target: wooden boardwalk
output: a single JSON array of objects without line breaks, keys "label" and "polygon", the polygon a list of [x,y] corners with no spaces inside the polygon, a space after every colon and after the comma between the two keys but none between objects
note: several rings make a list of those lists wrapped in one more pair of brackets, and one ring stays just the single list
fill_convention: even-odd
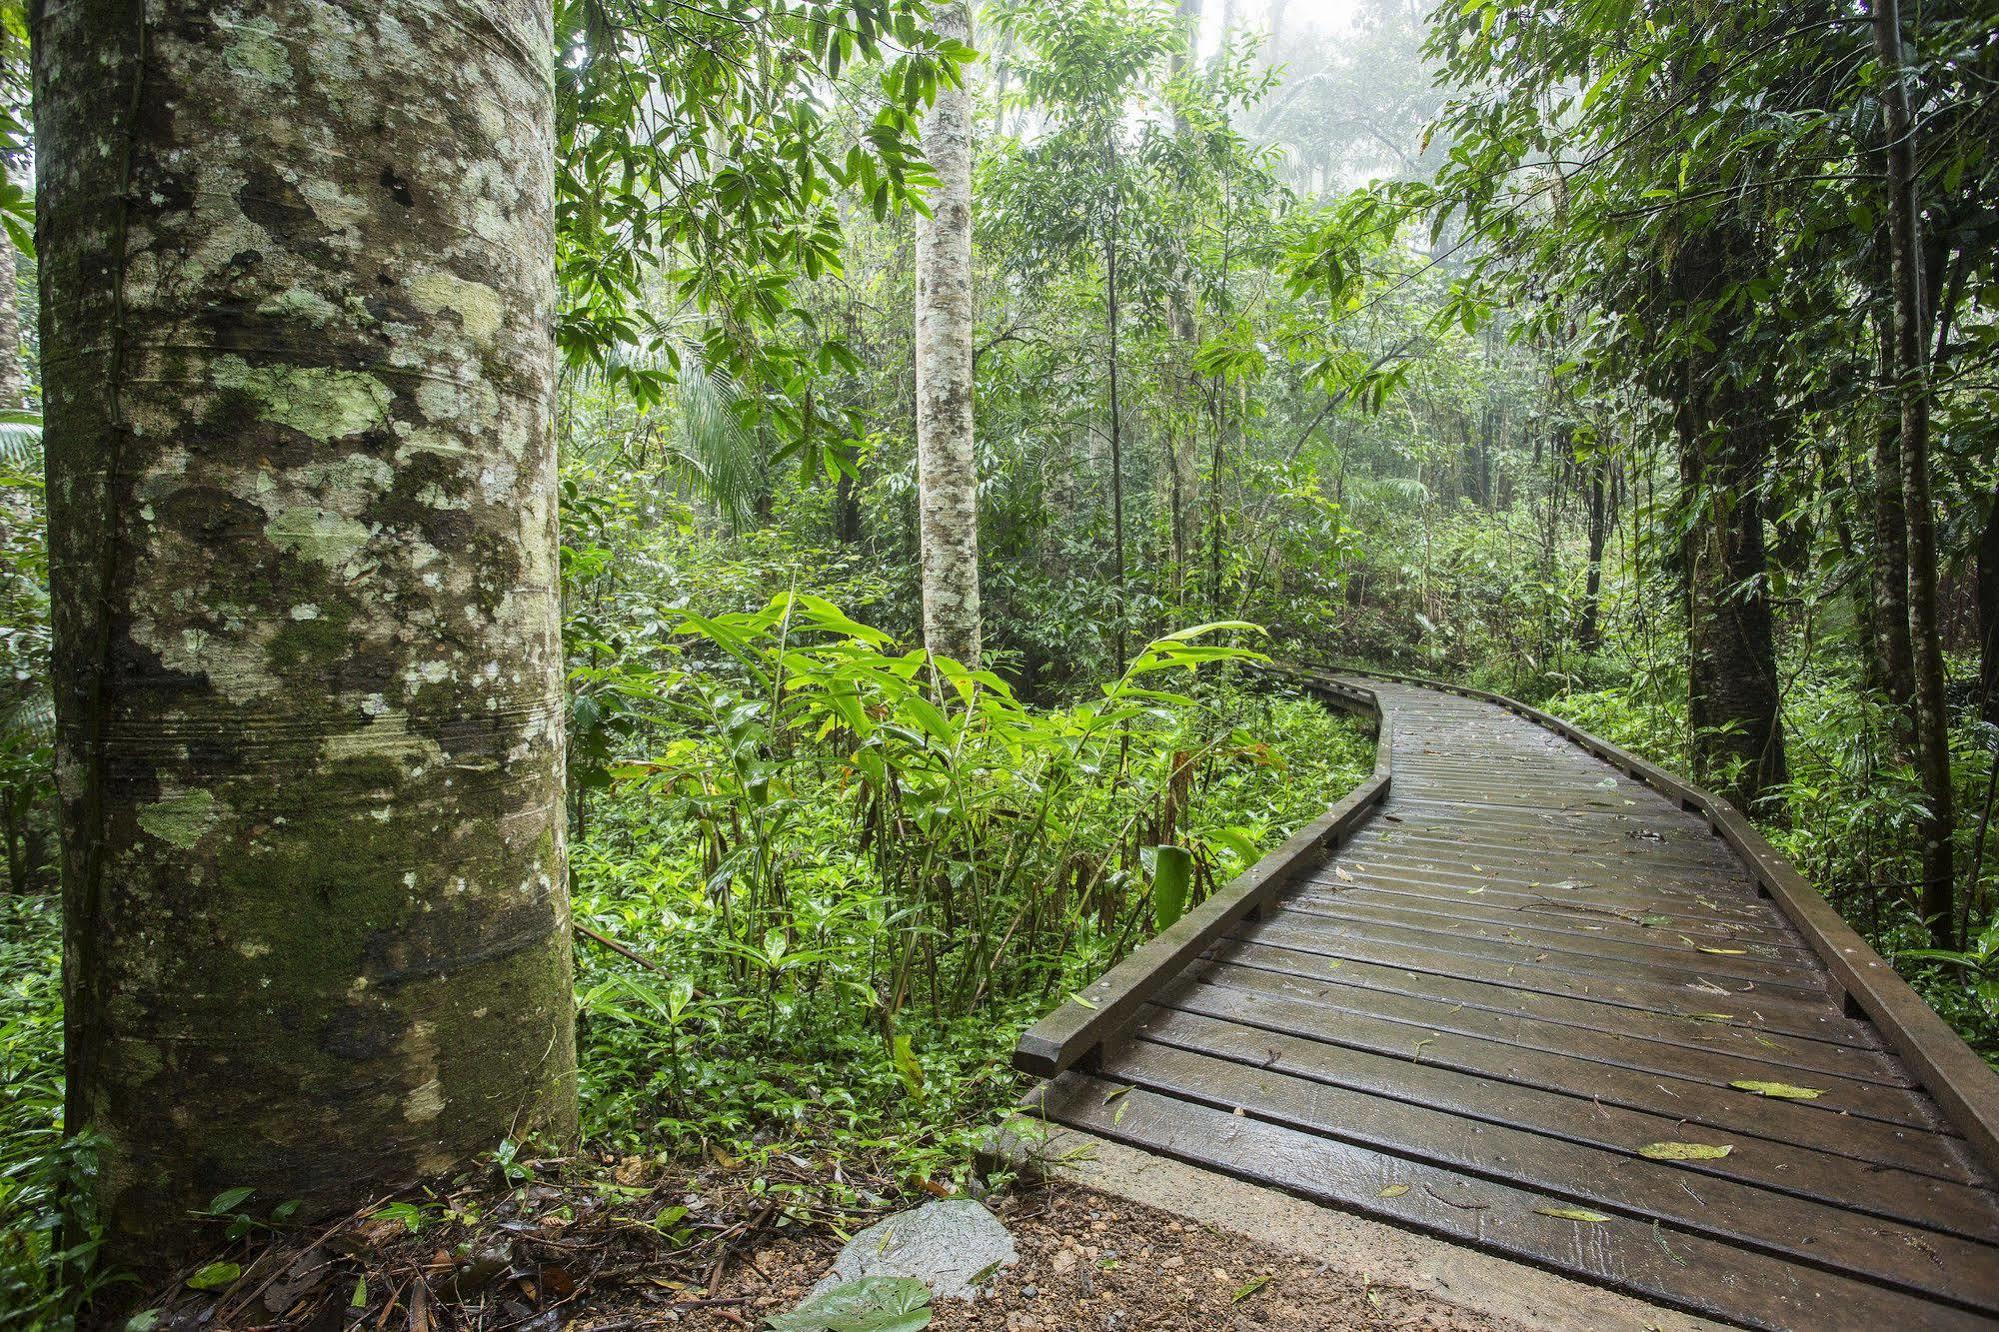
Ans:
[{"label": "wooden boardwalk", "polygon": [[[1997,1080],[1849,934],[1751,832],[1751,855],[1716,834],[1737,825],[1687,808],[1697,794],[1652,769],[1648,785],[1563,736],[1494,703],[1395,682],[1319,679],[1341,705],[1379,707],[1385,749],[1373,783],[1024,1037],[1015,1062],[1051,1078],[1028,1101],[1047,1119],[1723,1320],[1756,1327],[1932,1329],[1999,1326],[1999,1200],[1990,1166]],[[1728,1151],[1679,1161],[1674,1143]]]}]

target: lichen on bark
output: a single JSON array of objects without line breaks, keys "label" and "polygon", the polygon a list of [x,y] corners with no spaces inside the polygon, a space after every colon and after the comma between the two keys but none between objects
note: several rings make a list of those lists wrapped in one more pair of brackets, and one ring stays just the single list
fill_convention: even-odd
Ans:
[{"label": "lichen on bark", "polygon": [[562,816],[561,669],[554,548],[551,14],[548,1],[70,0],[37,7],[35,53],[44,373],[64,853],[71,1126],[102,1138],[101,1192],[119,1254],[157,1261],[188,1238],[187,1212],[228,1187],[253,1186],[253,1210],[296,1198],[320,1212],[453,1165],[527,1130],[574,1131],[574,1048]]}]

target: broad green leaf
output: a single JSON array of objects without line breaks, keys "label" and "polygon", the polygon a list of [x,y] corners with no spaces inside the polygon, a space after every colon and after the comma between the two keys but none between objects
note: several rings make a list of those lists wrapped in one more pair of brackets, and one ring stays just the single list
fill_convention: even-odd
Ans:
[{"label": "broad green leaf", "polygon": [[241,1265],[232,1262],[218,1261],[206,1265],[187,1279],[186,1284],[189,1288],[205,1291],[225,1289],[237,1281],[241,1274]]},{"label": "broad green leaf", "polygon": [[921,1281],[904,1277],[870,1276],[846,1283],[808,1299],[790,1312],[770,1316],[766,1323],[771,1332],[919,1332],[931,1324],[930,1294]]}]

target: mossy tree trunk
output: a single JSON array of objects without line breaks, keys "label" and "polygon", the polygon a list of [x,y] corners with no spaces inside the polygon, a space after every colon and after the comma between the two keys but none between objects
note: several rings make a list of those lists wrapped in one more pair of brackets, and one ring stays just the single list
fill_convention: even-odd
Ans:
[{"label": "mossy tree trunk", "polygon": [[561,680],[552,438],[552,109],[549,0],[64,0],[34,13],[44,371],[66,922],[70,1127],[102,1138],[100,1192],[118,1258],[154,1264],[192,1241],[186,1213],[229,1187],[251,1186],[253,1213],[294,1198],[321,1212],[451,1166],[531,1129],[574,1130],[573,1008],[564,865]]}]

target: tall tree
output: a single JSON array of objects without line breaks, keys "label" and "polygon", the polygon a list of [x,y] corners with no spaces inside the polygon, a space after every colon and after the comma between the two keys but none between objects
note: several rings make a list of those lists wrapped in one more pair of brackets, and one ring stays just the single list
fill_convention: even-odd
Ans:
[{"label": "tall tree", "polygon": [[[928,200],[929,216],[919,216],[916,229],[916,423],[924,635],[929,652],[976,667],[980,654],[980,597],[978,561],[977,484],[973,429],[973,323],[971,231],[971,109],[967,75],[960,74],[958,82],[941,85],[922,122],[923,145],[938,181]],[[972,37],[966,0],[953,0],[937,12],[937,35],[969,46]]]},{"label": "tall tree", "polygon": [[146,0],[73,0],[35,13],[42,318],[65,908],[69,1129],[97,1134],[103,1163],[95,1184],[121,1258],[155,1264],[188,1239],[187,1213],[231,1186],[323,1211],[456,1163],[530,1130],[573,1131],[575,1106],[551,416],[554,294],[550,0]]},{"label": "tall tree", "polygon": [[[1188,572],[1200,540],[1199,474],[1195,376],[1191,366],[1200,346],[1191,268],[1183,252],[1167,294],[1168,322],[1179,345],[1171,376],[1170,415],[1166,429],[1168,444],[1169,517],[1173,566],[1169,583],[1173,600],[1185,604]],[[1181,42],[1171,55],[1171,75],[1176,82],[1184,77],[1198,45],[1204,0],[1178,0],[1177,14],[1181,27]],[[1184,96],[1176,96],[1173,106],[1174,136],[1184,139],[1190,131]]]},{"label": "tall tree", "polygon": [[1880,72],[1893,297],[1892,363],[1900,412],[1899,441],[1907,547],[1909,637],[1912,649],[1917,761],[1923,784],[1925,812],[1921,824],[1922,882],[1921,911],[1941,946],[1948,946],[1952,933],[1954,818],[1944,674],[1937,610],[1937,559],[1934,510],[1930,490],[1930,397],[1923,290],[1924,278],[1916,180],[1915,123],[1910,104],[1898,0],[1873,0],[1873,31]]}]

